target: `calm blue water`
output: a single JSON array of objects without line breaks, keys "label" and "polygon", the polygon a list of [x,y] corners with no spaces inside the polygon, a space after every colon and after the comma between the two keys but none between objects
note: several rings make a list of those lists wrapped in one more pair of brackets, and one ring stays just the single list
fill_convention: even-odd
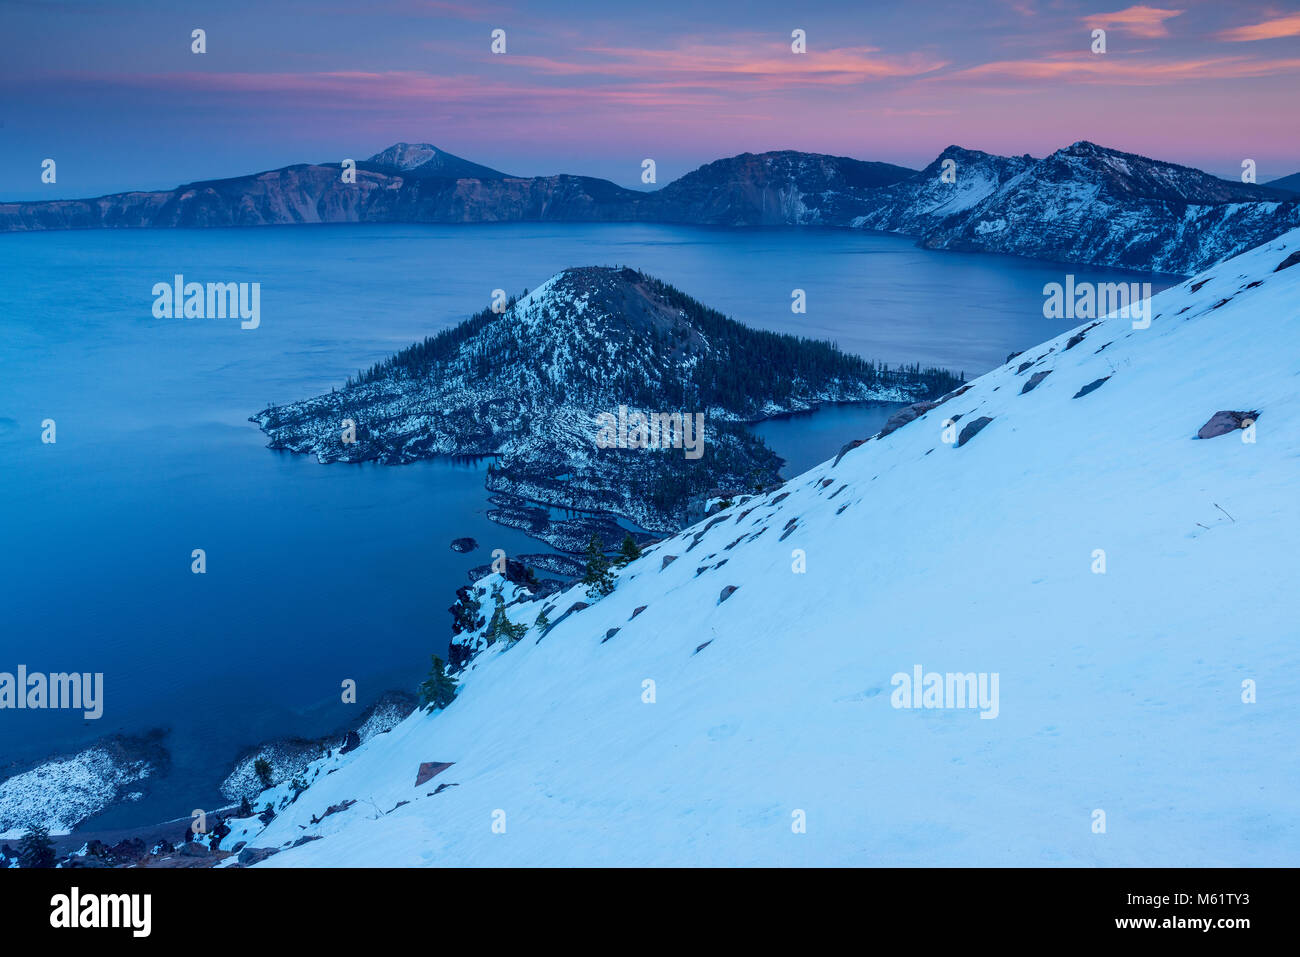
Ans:
[{"label": "calm blue water", "polygon": [[[731,316],[759,327],[829,338],[870,358],[944,365],[975,375],[1066,327],[1041,318],[1042,285],[1062,278],[1063,267],[996,257],[928,252],[901,238],[835,230],[736,230],[634,225],[503,225],[450,227],[386,226],[154,231],[96,231],[0,236],[0,670],[105,672],[106,716],[95,723],[65,712],[0,711],[0,766],[78,747],[103,734],[169,726],[176,768],[146,799],[100,822],[120,826],[182,815],[217,802],[217,775],[245,744],[284,733],[314,734],[344,723],[387,687],[413,687],[427,669],[429,653],[445,653],[454,588],[498,546],[513,554],[548,550],[539,543],[487,522],[482,463],[431,462],[402,467],[317,465],[314,460],[271,452],[247,416],[266,405],[325,392],[356,370],[487,305],[492,290],[533,288],[564,266],[627,264],[659,276]],[[179,272],[194,281],[261,282],[261,328],[245,331],[234,321],[154,320],[151,287]],[[889,407],[840,407],[763,425],[760,430],[796,473],[879,428]],[[360,704],[342,705],[337,692],[345,677],[358,681]],[[447,544],[463,534],[480,540],[480,551],[458,556]],[[790,314],[790,292],[807,290],[808,315]],[[207,575],[189,571],[194,548],[207,550]],[[57,444],[41,444],[41,422],[57,421]],[[1078,279],[1119,279],[1121,274],[1073,269]]]}]

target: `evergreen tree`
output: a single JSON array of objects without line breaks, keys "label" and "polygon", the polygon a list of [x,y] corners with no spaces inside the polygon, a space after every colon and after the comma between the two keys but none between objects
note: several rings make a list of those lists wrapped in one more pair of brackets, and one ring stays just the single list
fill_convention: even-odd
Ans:
[{"label": "evergreen tree", "polygon": [[641,557],[642,552],[629,532],[627,533],[619,549],[619,555],[616,561],[619,566],[625,566],[631,562]]},{"label": "evergreen tree", "polygon": [[19,866],[25,868],[54,868],[57,860],[55,850],[47,828],[41,825],[34,825],[20,841],[18,852]]},{"label": "evergreen tree", "polygon": [[522,623],[514,623],[510,621],[506,613],[504,599],[498,591],[495,595],[496,607],[492,619],[485,633],[486,642],[489,647],[499,638],[504,638],[512,643],[518,641],[527,631],[527,626]]},{"label": "evergreen tree", "polygon": [[246,795],[242,797],[238,812],[237,817],[242,818],[251,817],[254,812],[247,796]]},{"label": "evergreen tree", "polygon": [[614,590],[614,580],[609,559],[603,554],[603,544],[598,534],[593,533],[587,548],[587,558],[585,572],[580,582],[586,584],[588,596],[594,598],[604,597]]},{"label": "evergreen tree", "polygon": [[264,789],[270,789],[273,785],[272,776],[272,769],[268,761],[264,758],[258,757],[254,763],[254,771]]},{"label": "evergreen tree", "polygon": [[431,671],[419,689],[420,705],[431,709],[442,709],[447,707],[456,696],[456,679],[446,674],[443,659],[433,654]]},{"label": "evergreen tree", "polygon": [[471,632],[482,626],[483,622],[479,615],[481,603],[471,592],[470,586],[462,586],[457,591],[457,602],[449,609],[453,616],[452,634],[456,635],[465,632]]}]

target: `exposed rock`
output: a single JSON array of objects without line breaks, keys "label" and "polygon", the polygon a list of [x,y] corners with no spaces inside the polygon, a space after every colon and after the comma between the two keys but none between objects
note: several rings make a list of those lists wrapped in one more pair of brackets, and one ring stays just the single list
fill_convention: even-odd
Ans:
[{"label": "exposed rock", "polygon": [[1083,341],[1086,337],[1087,332],[1098,325],[1099,323],[1095,322],[1090,324],[1082,330],[1071,337],[1068,341],[1063,351],[1068,351]]},{"label": "exposed rock", "polygon": [[608,629],[601,643],[606,642],[616,635],[621,629],[618,627],[613,627]]},{"label": "exposed rock", "polygon": [[1083,387],[1071,397],[1074,398],[1079,398],[1087,395],[1094,391],[1107,381],[1111,376],[1107,376],[1094,380]]},{"label": "exposed rock", "polygon": [[677,559],[678,556],[670,555],[666,555],[662,557],[661,566],[661,571]]},{"label": "exposed rock", "polygon": [[1039,385],[1047,376],[1051,374],[1052,370],[1044,370],[1036,373],[1028,380],[1025,383],[1021,390],[1022,395],[1031,391]]},{"label": "exposed rock", "polygon": [[358,802],[354,798],[329,806],[319,818],[313,814],[310,819],[312,825],[318,824],[327,817],[345,811]]},{"label": "exposed rock", "polygon": [[1293,252],[1277,266],[1274,272],[1276,273],[1295,265],[1300,264],[1300,250]]},{"label": "exposed rock", "polygon": [[461,537],[453,540],[450,546],[452,550],[461,553],[467,553],[477,549],[479,546],[478,542],[472,537]]},{"label": "exposed rock", "polygon": [[967,424],[961,431],[958,438],[957,447],[959,448],[963,446],[994,419],[990,417],[984,416],[976,419]]},{"label": "exposed rock", "polygon": [[837,466],[844,455],[865,443],[867,439],[855,439],[842,446],[832,464],[832,467]]},{"label": "exposed rock", "polygon": [[418,787],[426,782],[452,765],[455,762],[422,762],[419,767],[416,780],[414,786]]},{"label": "exposed rock", "polygon": [[720,604],[726,600],[736,591],[739,586],[733,585],[727,585],[721,591],[717,603]]},{"label": "exposed rock", "polygon": [[279,848],[253,847],[246,847],[238,853],[237,864],[241,867],[250,867],[278,853]]},{"label": "exposed rock", "polygon": [[1199,429],[1197,439],[1207,439],[1219,436],[1238,429],[1244,429],[1255,421],[1260,413],[1256,411],[1218,411]]},{"label": "exposed rock", "polygon": [[360,736],[356,730],[349,730],[346,735],[343,743],[339,750],[339,754],[347,754],[359,747],[361,744]]},{"label": "exposed rock", "polygon": [[[896,412],[888,419],[878,435],[882,437],[886,436],[931,410],[939,405],[938,401],[923,400],[915,402]],[[840,457],[850,449],[847,447],[840,452]]]}]

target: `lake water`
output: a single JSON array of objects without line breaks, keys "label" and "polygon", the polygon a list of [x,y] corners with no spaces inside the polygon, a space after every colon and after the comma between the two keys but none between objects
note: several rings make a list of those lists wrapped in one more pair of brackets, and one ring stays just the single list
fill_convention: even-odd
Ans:
[{"label": "lake water", "polygon": [[[1042,318],[1042,285],[1063,279],[1065,267],[1008,258],[923,251],[907,239],[845,230],[791,229],[740,230],[616,224],[611,225],[323,226],[249,229],[92,231],[0,236],[0,670],[104,672],[106,715],[96,722],[68,712],[0,711],[0,766],[77,748],[105,734],[168,726],[175,767],[144,801],[109,813],[97,823],[115,827],[186,815],[195,807],[216,806],[219,775],[244,745],[286,733],[316,734],[346,723],[388,687],[414,688],[434,652],[445,653],[454,589],[498,546],[512,555],[549,550],[540,543],[487,521],[482,462],[437,461],[402,467],[319,465],[313,459],[271,452],[247,416],[266,405],[316,395],[404,345],[457,322],[487,304],[494,289],[531,289],[565,266],[601,264],[636,266],[751,326],[835,339],[845,350],[892,363],[919,361],[977,374],[1068,326]],[[839,406],[757,427],[795,474],[878,429],[891,406]],[[154,320],[151,288],[178,273],[195,282],[261,282],[261,326],[243,331],[236,321]],[[1133,280],[1126,273],[1070,268],[1079,280]],[[468,556],[450,551],[449,540],[468,534],[483,546]],[[340,682],[358,681],[359,704],[341,704]],[[790,313],[794,288],[807,291],[807,315]],[[206,550],[207,574],[191,574],[191,551]],[[56,420],[57,443],[41,444],[44,419]]]}]

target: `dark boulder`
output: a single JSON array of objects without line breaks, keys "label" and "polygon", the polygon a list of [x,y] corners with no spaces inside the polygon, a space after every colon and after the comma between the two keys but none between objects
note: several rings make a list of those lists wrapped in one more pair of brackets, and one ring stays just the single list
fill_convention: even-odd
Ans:
[{"label": "dark boulder", "polygon": [[415,784],[417,787],[423,784],[452,765],[452,762],[422,762],[419,767]]},{"label": "dark boulder", "polygon": [[1197,439],[1207,439],[1219,436],[1238,429],[1243,429],[1252,424],[1259,416],[1259,411],[1218,411],[1199,429]]},{"label": "dark boulder", "polygon": [[346,754],[358,748],[361,744],[361,740],[357,731],[353,730],[349,730],[339,751],[340,754]]},{"label": "dark boulder", "polygon": [[[939,405],[939,402],[926,400],[913,403],[894,413],[887,421],[877,436],[883,438]],[[841,450],[841,456],[849,449]]]},{"label": "dark boulder", "polygon": [[461,537],[453,540],[450,544],[451,550],[464,554],[475,550],[480,546],[473,537]]},{"label": "dark boulder", "polygon": [[958,438],[957,447],[960,448],[978,433],[993,420],[991,417],[983,416],[968,423],[962,430]]},{"label": "dark boulder", "polygon": [[1087,395],[1094,391],[1111,377],[1107,376],[1095,380],[1082,387],[1072,398],[1076,399]]},{"label": "dark boulder", "polygon": [[864,444],[868,440],[864,439],[855,439],[843,446],[839,451],[831,466],[833,467],[837,466],[842,458],[850,451]]},{"label": "dark boulder", "polygon": [[1021,390],[1022,395],[1028,393],[1034,389],[1050,374],[1052,370],[1044,370],[1036,373],[1025,383]]}]

